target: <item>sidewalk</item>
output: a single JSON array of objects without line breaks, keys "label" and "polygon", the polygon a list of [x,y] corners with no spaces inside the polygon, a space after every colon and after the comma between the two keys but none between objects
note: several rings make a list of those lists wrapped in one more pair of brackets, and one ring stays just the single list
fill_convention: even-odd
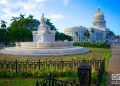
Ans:
[{"label": "sidewalk", "polygon": [[111,84],[112,82],[111,78],[112,80],[111,74],[120,74],[120,45],[112,45],[111,50],[112,48],[112,56],[109,63],[108,72],[107,82],[107,86],[120,86],[120,84],[118,85],[113,85]]}]

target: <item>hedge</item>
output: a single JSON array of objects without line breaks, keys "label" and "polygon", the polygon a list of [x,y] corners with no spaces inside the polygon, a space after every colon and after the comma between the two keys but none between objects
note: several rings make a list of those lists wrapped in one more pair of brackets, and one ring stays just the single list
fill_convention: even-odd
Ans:
[{"label": "hedge", "polygon": [[95,48],[110,48],[110,44],[106,42],[74,42],[73,45],[76,46],[88,47]]}]

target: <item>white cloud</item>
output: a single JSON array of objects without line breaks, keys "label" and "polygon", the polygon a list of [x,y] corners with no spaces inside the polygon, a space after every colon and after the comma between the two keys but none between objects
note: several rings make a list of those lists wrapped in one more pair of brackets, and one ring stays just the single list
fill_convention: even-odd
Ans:
[{"label": "white cloud", "polygon": [[64,16],[60,14],[54,14],[49,17],[54,21],[60,20],[60,19],[64,18]]},{"label": "white cloud", "polygon": [[44,6],[45,6],[45,2],[48,2],[48,0],[25,0],[27,1],[23,0],[0,0],[0,19],[4,20],[8,22],[10,22],[10,20],[12,17],[13,16],[19,16],[19,14],[22,14],[20,13],[28,15],[31,14],[38,17],[39,14],[39,17],[41,13],[40,13]]},{"label": "white cloud", "polygon": [[64,5],[68,5],[68,4],[70,0],[63,0]]},{"label": "white cloud", "polygon": [[49,0],[47,0],[36,0],[36,2],[45,2]]},{"label": "white cloud", "polygon": [[8,2],[8,0],[0,0],[0,4],[7,4]]}]

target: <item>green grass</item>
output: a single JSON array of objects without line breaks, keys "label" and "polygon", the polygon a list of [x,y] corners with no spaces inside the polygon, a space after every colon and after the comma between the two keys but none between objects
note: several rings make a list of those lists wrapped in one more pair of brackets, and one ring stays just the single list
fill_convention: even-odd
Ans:
[{"label": "green grass", "polygon": [[101,82],[101,86],[106,86],[107,79],[107,75],[108,73],[107,72],[109,64],[109,62],[111,55],[111,51],[112,50],[108,51],[109,52],[105,54],[105,68],[106,72],[103,74]]},{"label": "green grass", "polygon": [[10,78],[4,79],[6,78],[0,78],[0,86],[35,86],[35,84],[37,80],[41,80],[40,79],[34,78],[16,78],[12,79]]},{"label": "green grass", "polygon": [[100,86],[106,86],[107,76],[107,72],[105,72],[102,77],[101,84]]}]

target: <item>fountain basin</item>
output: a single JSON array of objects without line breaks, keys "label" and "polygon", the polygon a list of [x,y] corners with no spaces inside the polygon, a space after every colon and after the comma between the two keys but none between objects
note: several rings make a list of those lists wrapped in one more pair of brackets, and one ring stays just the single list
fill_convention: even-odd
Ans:
[{"label": "fountain basin", "polygon": [[56,42],[16,42],[16,47],[27,48],[40,48],[38,49],[43,48],[47,48],[58,47],[59,45],[59,47],[72,46],[72,42],[65,42],[60,41]]},{"label": "fountain basin", "polygon": [[0,53],[7,54],[17,55],[24,56],[60,56],[65,55],[80,54],[89,52],[89,49],[81,47],[71,46],[65,46],[63,47],[55,47],[44,49],[46,48],[41,49],[43,48],[31,48],[17,47],[8,47],[1,50]]}]

